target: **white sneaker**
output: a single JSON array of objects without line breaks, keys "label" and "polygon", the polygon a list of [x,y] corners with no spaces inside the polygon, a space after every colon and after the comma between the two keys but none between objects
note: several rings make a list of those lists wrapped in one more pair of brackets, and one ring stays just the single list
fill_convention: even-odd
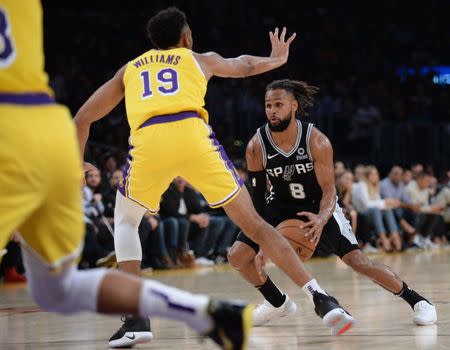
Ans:
[{"label": "white sneaker", "polygon": [[213,260],[208,259],[204,257],[200,257],[200,258],[195,259],[195,264],[198,266],[213,266],[215,264]]},{"label": "white sneaker", "polygon": [[253,326],[261,326],[272,320],[280,317],[284,317],[295,313],[297,309],[297,305],[289,298],[286,293],[286,298],[285,302],[279,307],[274,307],[266,300],[261,304],[256,307],[253,313]]},{"label": "white sneaker", "polygon": [[421,300],[414,305],[415,317],[414,315],[413,321],[418,325],[424,326],[429,325],[433,325],[437,320],[437,315],[435,306],[424,300]]},{"label": "white sneaker", "polygon": [[426,247],[426,248],[435,249],[439,248],[439,245],[435,243],[428,237],[424,239],[424,243]]}]

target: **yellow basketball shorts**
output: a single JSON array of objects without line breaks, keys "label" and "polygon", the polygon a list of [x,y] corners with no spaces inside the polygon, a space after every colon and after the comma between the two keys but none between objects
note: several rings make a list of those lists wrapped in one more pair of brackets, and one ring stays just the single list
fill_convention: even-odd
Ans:
[{"label": "yellow basketball shorts", "polygon": [[183,112],[177,114],[160,116],[151,118],[130,136],[130,150],[119,189],[122,194],[146,208],[152,213],[157,213],[161,197],[175,177],[181,176],[195,188],[201,192],[211,207],[219,207],[227,204],[238,194],[243,183],[237,174],[232,163],[228,158],[223,148],[217,140],[211,128],[195,112]]},{"label": "yellow basketball shorts", "polygon": [[82,216],[81,182],[82,178],[81,162],[75,128],[68,110],[63,106],[55,104],[35,105],[19,105],[0,103],[0,244],[3,248],[15,230],[20,232],[25,242],[21,245],[52,268],[58,268],[61,264],[72,260],[79,255],[84,239],[84,228]]}]

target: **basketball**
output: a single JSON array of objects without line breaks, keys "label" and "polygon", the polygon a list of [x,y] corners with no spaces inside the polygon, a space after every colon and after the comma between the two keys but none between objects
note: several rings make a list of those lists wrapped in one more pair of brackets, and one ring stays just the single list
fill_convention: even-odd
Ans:
[{"label": "basketball", "polygon": [[304,223],[303,221],[296,219],[290,219],[284,221],[279,224],[276,228],[288,241],[291,245],[302,261],[308,260],[312,255],[315,249],[315,244],[304,238],[306,231],[300,228]]}]

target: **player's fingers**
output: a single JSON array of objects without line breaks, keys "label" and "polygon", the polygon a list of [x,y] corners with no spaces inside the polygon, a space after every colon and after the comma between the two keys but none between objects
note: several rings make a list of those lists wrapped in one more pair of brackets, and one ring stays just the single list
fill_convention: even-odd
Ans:
[{"label": "player's fingers", "polygon": [[293,33],[288,39],[286,43],[288,44],[286,45],[290,45],[295,38],[296,37],[296,33]]},{"label": "player's fingers", "polygon": [[278,27],[276,27],[274,32],[274,36],[277,40],[278,39],[278,35],[279,31]]},{"label": "player's fingers", "polygon": [[283,27],[280,37],[280,41],[284,43],[286,32],[287,31],[286,27]]},{"label": "player's fingers", "polygon": [[308,233],[311,229],[309,229],[307,228],[313,227],[315,223],[313,221],[309,221],[305,223],[300,226],[301,229],[308,229]]},{"label": "player's fingers", "polygon": [[317,233],[316,228],[312,228],[314,229],[311,229],[309,233],[309,237],[308,237],[310,242],[315,242],[317,235]]},{"label": "player's fingers", "polygon": [[309,218],[311,218],[314,214],[310,212],[303,211],[298,213],[297,212],[297,216],[305,216]]},{"label": "player's fingers", "polygon": [[269,33],[270,42],[271,40],[272,44],[274,40],[274,34],[271,30]]}]

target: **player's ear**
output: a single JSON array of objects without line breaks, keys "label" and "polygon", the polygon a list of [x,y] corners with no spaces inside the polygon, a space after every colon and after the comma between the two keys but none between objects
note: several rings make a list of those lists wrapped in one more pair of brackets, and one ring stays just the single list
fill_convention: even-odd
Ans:
[{"label": "player's ear", "polygon": [[298,101],[295,99],[294,99],[291,106],[292,112],[295,114],[293,115],[297,114],[297,113],[299,106]]}]

